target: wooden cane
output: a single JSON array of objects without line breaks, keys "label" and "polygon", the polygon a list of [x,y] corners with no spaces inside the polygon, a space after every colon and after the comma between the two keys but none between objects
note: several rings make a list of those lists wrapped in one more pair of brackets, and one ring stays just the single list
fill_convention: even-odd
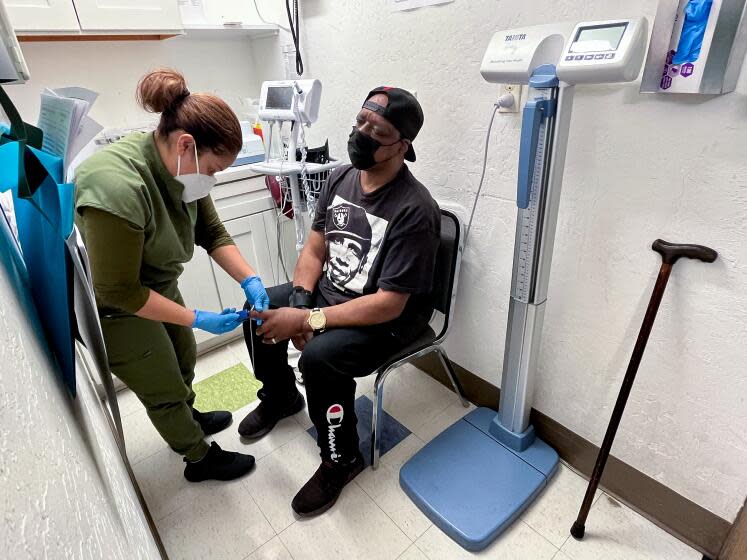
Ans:
[{"label": "wooden cane", "polygon": [[595,493],[599,484],[618,428],[639,367],[650,334],[673,266],[680,258],[684,257],[711,263],[717,258],[717,252],[705,246],[685,244],[673,244],[658,239],[652,245],[652,249],[661,255],[662,262],[658,277],[625,375],[603,442],[598,454],[593,472],[577,518],[569,532],[577,540],[582,540],[585,532],[585,523],[591,507]]}]

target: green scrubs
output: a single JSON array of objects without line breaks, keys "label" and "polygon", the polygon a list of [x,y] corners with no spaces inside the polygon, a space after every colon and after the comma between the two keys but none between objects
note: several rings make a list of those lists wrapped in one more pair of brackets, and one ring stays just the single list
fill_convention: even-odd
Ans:
[{"label": "green scrubs", "polygon": [[222,246],[234,244],[221,222],[209,196],[192,203],[182,202],[183,187],[166,169],[160,157],[152,133],[135,133],[91,156],[76,170],[76,222],[83,235],[90,258],[95,291],[111,369],[142,401],[153,424],[172,449],[192,460],[202,458],[209,448],[199,424],[192,417],[192,407],[195,397],[192,387],[196,357],[195,339],[191,328],[142,319],[134,315],[146,302],[151,289],[171,300],[184,305],[176,283],[185,263],[191,260],[196,243],[210,253]]}]

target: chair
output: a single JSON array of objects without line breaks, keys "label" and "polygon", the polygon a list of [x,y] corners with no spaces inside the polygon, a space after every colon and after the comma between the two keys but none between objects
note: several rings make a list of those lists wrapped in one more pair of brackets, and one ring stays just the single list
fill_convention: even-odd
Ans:
[{"label": "chair", "polygon": [[457,289],[457,284],[464,245],[464,228],[459,218],[450,211],[441,209],[441,238],[436,260],[434,278],[434,309],[443,315],[443,325],[438,335],[430,325],[423,334],[405,348],[390,356],[375,372],[372,426],[371,463],[373,470],[378,467],[380,452],[380,436],[382,428],[384,383],[388,375],[395,369],[416,358],[436,352],[455,390],[465,407],[469,406],[462,389],[446,353],[441,346],[449,331]]}]

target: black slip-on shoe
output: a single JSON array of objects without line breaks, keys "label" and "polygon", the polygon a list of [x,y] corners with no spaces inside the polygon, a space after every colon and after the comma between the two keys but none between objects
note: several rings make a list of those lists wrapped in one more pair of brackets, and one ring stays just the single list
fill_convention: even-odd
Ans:
[{"label": "black slip-on shoe", "polygon": [[198,461],[190,461],[185,458],[184,477],[191,482],[199,482],[207,480],[214,480],[227,481],[236,479],[248,473],[254,467],[255,459],[252,455],[241,454],[222,450],[216,442],[212,442],[209,450],[205,457]]},{"label": "black slip-on shoe", "polygon": [[269,433],[280,420],[284,418],[300,412],[305,406],[305,401],[302,395],[298,393],[296,398],[290,404],[283,406],[279,406],[275,403],[265,400],[261,401],[258,406],[245,417],[239,425],[238,432],[242,437],[250,439],[257,439]]},{"label": "black slip-on shoe", "polygon": [[232,422],[232,414],[227,411],[221,411],[201,412],[195,409],[192,410],[193,417],[200,425],[205,435],[211,435],[219,432],[230,426]]},{"label": "black slip-on shoe", "polygon": [[335,504],[345,486],[357,476],[364,468],[363,458],[359,453],[354,460],[344,464],[324,460],[310,480],[301,488],[294,498],[291,505],[295,513],[301,517],[310,517],[318,515],[327,511]]}]

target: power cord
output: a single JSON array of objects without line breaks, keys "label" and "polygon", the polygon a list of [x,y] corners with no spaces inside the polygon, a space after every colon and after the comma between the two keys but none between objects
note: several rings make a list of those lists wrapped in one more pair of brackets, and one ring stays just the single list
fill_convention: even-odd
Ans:
[{"label": "power cord", "polygon": [[308,180],[307,165],[306,161],[308,153],[306,141],[304,124],[299,121],[300,130],[299,139],[301,155],[300,168],[301,179],[304,196],[305,196],[307,212],[309,216],[309,220],[313,223],[316,205],[316,202],[313,198],[309,185]]},{"label": "power cord", "polygon": [[465,246],[471,231],[472,224],[483,183],[486,172],[486,167],[488,155],[488,151],[490,140],[490,136],[495,117],[500,107],[507,108],[514,106],[515,100],[514,95],[509,93],[500,97],[498,101],[494,103],[494,109],[489,124],[486,135],[484,153],[481,176],[476,194],[474,200],[465,236]]},{"label": "power cord", "polygon": [[296,72],[299,77],[303,75],[304,69],[303,62],[300,50],[300,22],[298,14],[298,0],[293,0],[293,14],[291,13],[290,0],[286,0],[285,4],[289,22],[291,35],[294,43],[296,54]]}]

